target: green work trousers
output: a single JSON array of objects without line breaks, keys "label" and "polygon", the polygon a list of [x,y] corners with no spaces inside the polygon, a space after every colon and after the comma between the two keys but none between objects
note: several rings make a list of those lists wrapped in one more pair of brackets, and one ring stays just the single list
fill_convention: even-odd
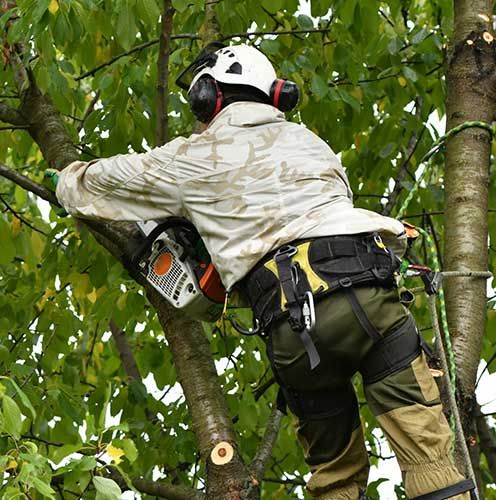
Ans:
[{"label": "green work trousers", "polygon": [[[297,433],[312,473],[307,489],[315,497],[326,500],[357,500],[362,492],[366,491],[369,467],[368,456],[364,443],[357,401],[350,378],[363,367],[362,362],[373,345],[373,341],[360,325],[344,292],[340,290],[325,297],[316,304],[316,327],[311,336],[322,360],[314,370],[310,370],[308,356],[297,333],[293,332],[285,320],[275,325],[269,337],[269,350],[278,382],[292,394],[293,405],[300,400],[305,408],[304,415],[299,410]],[[452,435],[443,413],[437,386],[430,372],[422,353],[406,366],[378,381],[365,385],[364,390],[368,405],[375,416],[396,455],[400,467],[407,496],[411,498],[441,489],[464,479],[455,467],[450,454]],[[369,320],[384,338],[403,326],[409,317],[409,312],[400,302],[397,290],[371,286],[355,288],[356,295]],[[452,497],[457,500],[469,500],[469,492]],[[319,394],[319,398],[308,399],[308,394]]]}]

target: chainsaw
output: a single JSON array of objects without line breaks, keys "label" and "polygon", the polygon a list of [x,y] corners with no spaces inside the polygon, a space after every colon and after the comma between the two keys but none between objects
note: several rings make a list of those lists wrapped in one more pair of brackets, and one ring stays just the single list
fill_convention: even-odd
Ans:
[{"label": "chainsaw", "polygon": [[180,217],[171,217],[162,222],[149,221],[137,223],[144,239],[134,248],[130,261],[133,267],[174,307],[182,310],[191,317],[199,320],[213,322],[221,315],[226,292],[219,275],[212,263],[211,258],[198,232],[192,223]]}]

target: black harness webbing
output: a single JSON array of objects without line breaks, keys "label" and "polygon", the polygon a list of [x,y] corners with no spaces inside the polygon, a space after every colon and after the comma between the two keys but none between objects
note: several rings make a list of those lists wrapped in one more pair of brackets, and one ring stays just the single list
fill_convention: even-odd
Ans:
[{"label": "black harness webbing", "polygon": [[353,311],[361,326],[364,330],[371,338],[375,342],[381,341],[382,337],[374,326],[370,321],[366,313],[360,303],[352,286],[352,281],[348,278],[340,280],[340,284],[344,291]]},{"label": "black harness webbing", "polygon": [[[299,267],[292,263],[291,258],[297,251],[294,247],[288,245],[281,248],[274,257],[278,271],[279,279],[286,300],[289,313],[288,323],[293,331],[298,333],[301,340],[308,355],[310,363],[310,368],[313,369],[320,364],[320,357],[313,341],[310,335],[311,326],[307,322],[304,313],[306,293],[311,290],[308,280],[305,274]],[[305,307],[311,307],[308,303]]]},{"label": "black harness webbing", "polygon": [[473,491],[475,487],[474,483],[471,479],[467,479],[455,484],[441,489],[436,491],[419,496],[418,496],[411,500],[444,500],[465,492],[469,491]]}]

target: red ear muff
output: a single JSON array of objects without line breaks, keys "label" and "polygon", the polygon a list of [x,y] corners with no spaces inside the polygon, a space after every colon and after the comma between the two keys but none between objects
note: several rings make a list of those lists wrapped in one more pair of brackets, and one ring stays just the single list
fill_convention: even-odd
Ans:
[{"label": "red ear muff", "polygon": [[197,119],[203,123],[208,123],[222,109],[223,97],[222,91],[215,79],[207,75],[206,76],[199,78],[188,93],[188,98],[191,110]]},{"label": "red ear muff", "polygon": [[283,112],[289,111],[295,108],[299,100],[299,90],[296,84],[289,80],[278,79],[273,82],[270,91],[270,97],[273,105]]}]

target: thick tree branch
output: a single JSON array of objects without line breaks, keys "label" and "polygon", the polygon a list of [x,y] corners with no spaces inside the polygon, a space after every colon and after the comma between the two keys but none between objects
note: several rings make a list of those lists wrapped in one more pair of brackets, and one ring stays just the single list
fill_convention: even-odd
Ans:
[{"label": "thick tree branch", "polygon": [[255,479],[260,482],[262,479],[272,454],[273,449],[276,443],[281,423],[284,414],[278,410],[276,405],[274,404],[268,421],[266,427],[264,435],[260,442],[255,456],[251,464],[250,469]]},{"label": "thick tree branch", "polygon": [[3,164],[0,163],[0,175],[12,181],[21,187],[33,193],[52,204],[58,207],[61,207],[53,191],[51,191],[30,179],[24,175]]},{"label": "thick tree branch", "polygon": [[[135,235],[129,225],[116,223],[111,224],[99,221],[85,220],[84,224],[90,228],[94,233],[95,237],[99,236],[99,240],[118,260],[122,261],[130,242]],[[0,175],[12,181],[18,185],[56,206],[61,207],[53,191],[51,191],[18,172],[0,163]]]},{"label": "thick tree branch", "polygon": [[173,21],[174,10],[171,0],[164,0],[162,18],[160,40],[157,67],[157,110],[155,138],[155,145],[160,146],[168,142],[168,99],[169,87],[168,83],[169,79],[169,63],[171,36]]},{"label": "thick tree branch", "polygon": [[26,126],[26,120],[18,110],[10,106],[0,102],[0,121],[13,125],[21,127]]}]

